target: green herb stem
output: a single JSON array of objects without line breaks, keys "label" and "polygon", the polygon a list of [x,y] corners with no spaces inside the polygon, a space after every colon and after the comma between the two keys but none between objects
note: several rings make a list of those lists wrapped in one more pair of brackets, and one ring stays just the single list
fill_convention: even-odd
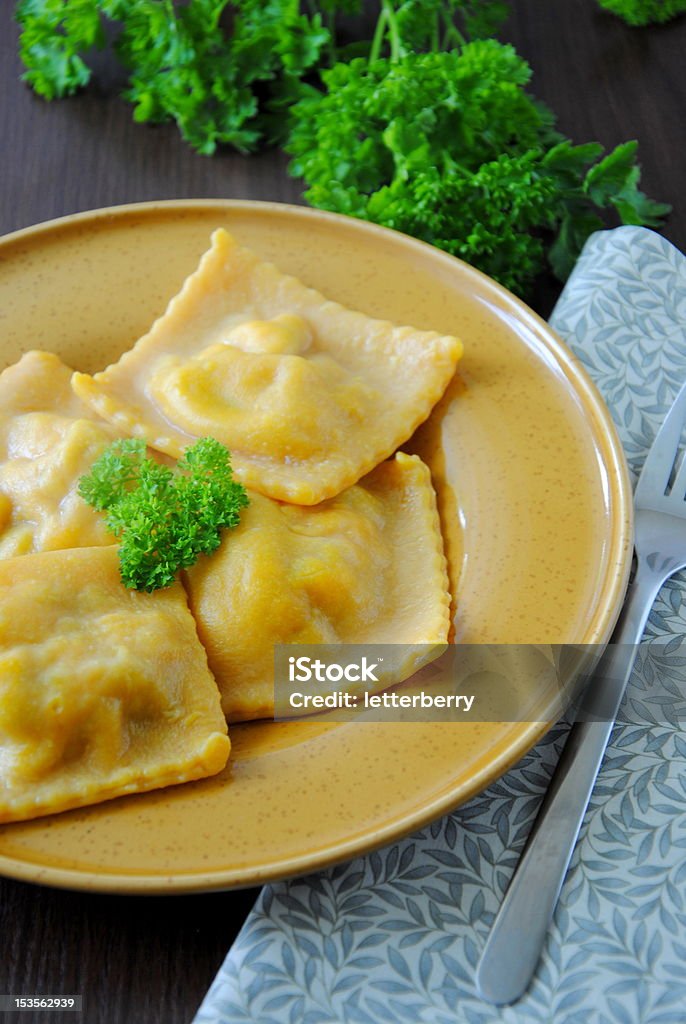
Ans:
[{"label": "green herb stem", "polygon": [[391,0],[383,0],[383,7],[386,12],[390,46],[390,59],[391,63],[395,63],[400,59],[401,53],[401,44],[397,21]]},{"label": "green herb stem", "polygon": [[384,2],[376,23],[375,30],[369,53],[369,62],[374,63],[379,59],[386,34],[388,23],[388,11],[387,6]]}]

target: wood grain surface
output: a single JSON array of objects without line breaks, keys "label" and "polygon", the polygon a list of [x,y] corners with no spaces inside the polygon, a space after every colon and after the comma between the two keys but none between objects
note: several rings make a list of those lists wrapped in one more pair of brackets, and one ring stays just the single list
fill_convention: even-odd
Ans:
[{"label": "wood grain surface", "polygon": [[[24,1024],[79,1021],[83,1024],[188,1024],[257,894],[253,891],[174,897],[115,897],[53,890],[0,879],[0,993],[83,994],[83,1014],[36,1012],[0,1015]],[[106,57],[99,63],[97,81],[81,96],[47,105],[20,83],[16,28],[11,20],[12,2],[0,4],[0,144],[2,148],[0,234],[64,214],[122,203],[167,198],[247,198],[299,202],[299,184],[286,176],[284,156],[274,152],[248,157],[228,153],[211,158],[198,156],[182,143],[174,126],[149,127],[133,124],[130,107],[116,95],[121,82]],[[512,0],[513,13],[503,34],[529,60],[534,70],[533,90],[557,112],[561,129],[577,143],[594,139],[610,146],[630,138],[638,138],[644,190],[675,207],[663,234],[682,249],[686,248],[686,213],[681,194],[686,175],[686,148],[684,141],[686,18],[659,28],[631,29],[598,8],[593,0]],[[545,279],[534,290],[530,304],[546,316],[559,287]]]}]

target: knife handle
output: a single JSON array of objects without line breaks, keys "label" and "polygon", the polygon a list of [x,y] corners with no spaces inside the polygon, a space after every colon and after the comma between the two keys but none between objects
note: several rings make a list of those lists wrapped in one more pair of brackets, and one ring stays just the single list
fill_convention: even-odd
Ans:
[{"label": "knife handle", "polygon": [[526,991],[535,971],[590,797],[627,683],[636,658],[637,648],[650,610],[665,577],[656,575],[639,561],[635,578],[630,587],[610,645],[600,660],[587,691],[588,699],[584,704],[585,719],[573,725],[524,849],[493,925],[477,968],[476,979],[477,988],[484,999],[498,1005],[513,1003]]}]

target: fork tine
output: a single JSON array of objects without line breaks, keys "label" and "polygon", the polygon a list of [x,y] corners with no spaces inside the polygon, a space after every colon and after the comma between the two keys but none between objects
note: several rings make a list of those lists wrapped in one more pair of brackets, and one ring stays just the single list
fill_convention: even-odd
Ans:
[{"label": "fork tine", "polygon": [[686,493],[686,451],[682,458],[672,487],[670,492],[670,496],[678,500],[684,500]]},{"label": "fork tine", "polygon": [[686,382],[682,387],[654,440],[640,475],[635,494],[635,502],[640,505],[643,500],[665,493],[677,453],[686,414]]}]

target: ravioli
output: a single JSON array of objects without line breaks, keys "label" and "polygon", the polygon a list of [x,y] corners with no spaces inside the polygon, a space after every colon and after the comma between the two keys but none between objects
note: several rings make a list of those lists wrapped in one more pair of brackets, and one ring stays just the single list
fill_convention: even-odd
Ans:
[{"label": "ravioli", "polygon": [[120,582],[117,551],[109,546],[33,554],[0,562],[0,822],[26,819],[211,775],[224,768],[230,748],[218,694],[180,583],[152,595],[126,590]]},{"label": "ravioli", "polygon": [[345,643],[365,644],[442,645],[448,640],[450,598],[438,516],[428,468],[417,457],[399,453],[393,460],[382,463],[357,484],[314,508],[298,507],[253,494],[240,522],[211,557],[204,558],[183,574],[191,609],[221,694],[222,708],[230,722],[274,715],[274,644],[314,644]]},{"label": "ravioli", "polygon": [[70,386],[72,371],[51,353],[32,351],[0,374],[0,559],[32,552],[84,546],[113,544],[113,537],[105,530],[103,516],[92,509],[79,497],[77,487],[80,476],[86,472],[105,446],[121,434],[109,424],[95,418],[91,410],[74,395]]},{"label": "ravioli", "polygon": [[92,377],[77,372],[72,379],[75,392],[104,418],[175,458],[198,437],[211,435],[231,449],[235,475],[246,487],[275,499],[310,506],[341,492],[394,452],[428,416],[453,375],[463,347],[455,337],[390,324],[344,308],[258,258],[221,229],[214,232],[211,247],[161,318],[118,362]]}]

